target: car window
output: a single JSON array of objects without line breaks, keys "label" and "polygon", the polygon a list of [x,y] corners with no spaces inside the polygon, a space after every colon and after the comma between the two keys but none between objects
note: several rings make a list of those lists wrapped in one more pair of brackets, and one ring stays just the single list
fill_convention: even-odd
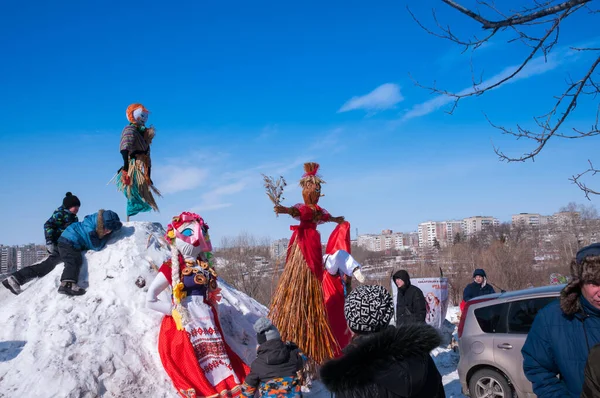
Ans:
[{"label": "car window", "polygon": [[558,299],[555,297],[542,297],[540,298],[530,299],[511,302],[507,320],[508,326],[508,333],[523,334],[527,334],[529,331],[536,315],[540,310],[552,301]]},{"label": "car window", "polygon": [[481,329],[486,333],[506,333],[506,323],[500,321],[508,308],[508,303],[504,303],[500,304],[492,305],[480,308],[474,310],[474,314]]}]

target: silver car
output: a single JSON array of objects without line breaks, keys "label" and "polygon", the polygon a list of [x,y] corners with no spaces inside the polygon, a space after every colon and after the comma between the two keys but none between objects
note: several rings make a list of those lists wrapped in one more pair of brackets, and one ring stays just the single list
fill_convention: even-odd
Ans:
[{"label": "silver car", "polygon": [[458,328],[460,357],[458,371],[463,393],[474,398],[516,397],[523,398],[537,397],[532,390],[532,386],[525,376],[523,370],[522,348],[537,312],[549,303],[559,297],[561,289],[566,285],[555,285],[480,296],[467,301]]}]

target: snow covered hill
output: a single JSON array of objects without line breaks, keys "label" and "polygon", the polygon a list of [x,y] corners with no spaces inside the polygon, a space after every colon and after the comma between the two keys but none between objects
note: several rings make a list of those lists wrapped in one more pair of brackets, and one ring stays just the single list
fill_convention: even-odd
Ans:
[{"label": "snow covered hill", "polygon": [[[162,225],[144,222],[129,222],[111,238],[105,249],[99,252],[89,252],[85,255],[79,284],[89,290],[82,297],[68,297],[57,293],[63,266],[59,265],[52,273],[25,286],[22,294],[16,297],[2,287],[0,292],[0,397],[24,396],[29,397],[177,397],[175,390],[163,369],[157,350],[157,338],[162,315],[145,308],[146,289],[158,271],[152,264],[159,267],[169,255],[169,250],[159,241],[164,232]],[[255,356],[256,339],[252,326],[257,318],[267,313],[267,308],[221,281],[222,297],[219,310],[226,340],[243,359],[250,362]],[[137,287],[136,282],[145,282],[145,287]]]}]

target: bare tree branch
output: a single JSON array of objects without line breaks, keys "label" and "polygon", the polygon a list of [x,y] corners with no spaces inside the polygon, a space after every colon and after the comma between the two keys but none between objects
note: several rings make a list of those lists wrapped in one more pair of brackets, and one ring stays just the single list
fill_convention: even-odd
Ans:
[{"label": "bare tree branch", "polygon": [[[497,126],[490,122],[492,126],[502,131],[503,133],[513,135],[518,139],[523,138],[527,138],[536,141],[538,144],[534,150],[521,156],[516,158],[507,156],[497,148],[494,148],[495,153],[503,160],[510,162],[520,161],[520,162],[531,159],[538,155],[545,146],[549,139],[556,135],[565,138],[579,138],[593,136],[599,134],[597,126],[598,120],[591,131],[585,133],[581,132],[576,136],[569,136],[557,134],[557,132],[571,112],[576,108],[578,98],[588,83],[593,73],[600,63],[600,57],[598,57],[582,79],[570,85],[564,93],[560,96],[553,109],[547,114],[539,118],[535,118],[536,123],[543,131],[539,133],[535,133],[529,130],[517,126],[517,133],[511,130],[500,126]],[[565,98],[570,98],[568,105],[559,120],[552,126],[551,119],[557,113],[560,106]],[[541,120],[545,117],[545,121]]]},{"label": "bare tree branch", "polygon": [[407,10],[413,19],[424,31],[433,36],[444,39],[452,41],[460,45],[465,46],[463,52],[470,48],[477,48],[487,41],[496,34],[496,30],[493,31],[488,35],[482,39],[475,38],[475,40],[463,40],[454,35],[449,27],[443,27],[439,22],[436,15],[435,10],[432,10],[432,15],[435,23],[438,28],[442,33],[438,33],[434,32],[423,25],[416,17],[407,5]]},{"label": "bare tree branch", "polygon": [[473,91],[464,94],[451,92],[446,90],[441,90],[434,87],[430,87],[424,86],[415,81],[415,84],[420,87],[430,90],[435,93],[448,96],[455,99],[453,107],[449,112],[451,114],[457,106],[460,99],[473,96],[478,96],[503,84],[510,80],[519,74],[543,46],[545,42],[548,38],[558,27],[563,18],[567,16],[568,11],[565,11],[560,17],[556,19],[553,25],[540,40],[538,44],[534,48],[520,66],[507,76],[485,87],[473,86]]},{"label": "bare tree branch", "polygon": [[589,167],[587,170],[583,172],[573,176],[570,180],[580,188],[584,193],[587,199],[591,200],[589,195],[600,195],[600,191],[593,190],[586,185],[585,182],[581,181],[581,178],[585,175],[589,173],[593,176],[600,172],[600,169],[595,169],[591,161],[588,159]]},{"label": "bare tree branch", "polygon": [[519,25],[529,22],[570,9],[577,6],[590,2],[592,0],[570,0],[526,15],[510,17],[500,21],[490,21],[484,18],[480,15],[451,0],[441,0],[445,3],[473,19],[481,23],[483,29],[492,29],[496,30],[502,28],[510,26]]},{"label": "bare tree branch", "polygon": [[[512,70],[485,81],[476,74],[471,54],[470,67],[472,88],[457,92],[453,92],[438,88],[435,83],[432,87],[425,86],[413,79],[415,85],[429,90],[433,93],[451,98],[453,103],[447,113],[453,114],[460,100],[467,97],[479,96],[518,77],[533,60],[543,56],[545,60],[557,44],[560,36],[561,25],[567,17],[585,7],[592,14],[599,12],[590,8],[591,0],[570,0],[559,3],[555,0],[530,0],[532,4],[506,13],[499,9],[493,0],[476,0],[477,9],[468,9],[453,0],[440,0],[478,23],[490,33],[482,39],[475,37],[464,41],[454,33],[449,25],[441,25],[433,9],[433,17],[438,30],[434,32],[423,25],[409,9],[410,14],[420,27],[430,34],[454,42],[458,44],[474,51],[490,40],[495,35],[508,29],[515,34],[507,43],[519,42],[530,48],[527,55],[519,65]],[[568,132],[563,130],[564,122],[575,109],[583,96],[594,99],[600,94],[600,82],[594,80],[600,64],[600,57],[591,61],[589,69],[578,81],[570,80],[561,95],[555,97],[555,104],[549,112],[533,118],[536,126],[535,131],[517,124],[515,130],[494,124],[486,115],[488,122],[503,133],[513,136],[518,140],[523,138],[531,140],[536,144],[534,149],[518,157],[508,156],[494,145],[494,150],[501,160],[511,162],[534,160],[552,137],[575,139],[599,135],[600,105],[597,110],[595,121],[589,129],[572,128]],[[586,196],[600,193],[585,185],[581,180],[583,175],[594,176],[598,171],[590,164],[590,168],[584,172],[574,176],[571,180],[583,190]],[[598,46],[582,46],[569,48],[573,51],[589,54],[600,51]],[[483,16],[478,6],[488,9],[499,16],[500,20],[492,20]]]}]

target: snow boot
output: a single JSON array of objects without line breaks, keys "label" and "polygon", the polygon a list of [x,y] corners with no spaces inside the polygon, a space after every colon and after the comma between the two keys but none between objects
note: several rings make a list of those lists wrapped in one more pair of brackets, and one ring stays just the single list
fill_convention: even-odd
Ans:
[{"label": "snow boot", "polygon": [[2,280],[2,284],[14,294],[17,295],[21,293],[21,289],[20,285],[14,276],[11,275],[3,281]]},{"label": "snow boot", "polygon": [[58,293],[67,295],[72,296],[78,296],[82,295],[86,293],[85,289],[82,288],[78,286],[75,282],[67,281],[62,281],[60,286],[58,290]]}]

